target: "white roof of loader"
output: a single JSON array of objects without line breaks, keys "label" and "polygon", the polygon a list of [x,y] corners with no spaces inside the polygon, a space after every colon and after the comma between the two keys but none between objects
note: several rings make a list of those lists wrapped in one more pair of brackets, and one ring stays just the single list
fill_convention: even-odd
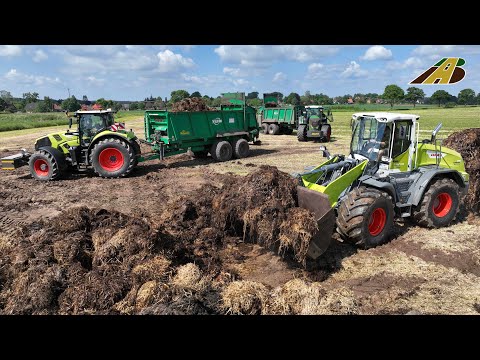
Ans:
[{"label": "white roof of loader", "polygon": [[413,114],[407,114],[387,112],[360,112],[352,114],[352,118],[354,119],[365,116],[366,117],[373,117],[382,122],[392,122],[402,120],[410,120],[415,121],[419,119],[419,115]]}]

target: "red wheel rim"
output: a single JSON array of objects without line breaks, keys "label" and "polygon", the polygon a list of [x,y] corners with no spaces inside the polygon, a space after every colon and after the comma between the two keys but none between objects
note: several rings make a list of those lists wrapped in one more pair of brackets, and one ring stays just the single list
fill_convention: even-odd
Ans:
[{"label": "red wheel rim", "polygon": [[372,236],[376,236],[381,233],[385,226],[386,222],[386,218],[387,218],[385,210],[382,208],[376,208],[372,213],[370,217],[368,228],[370,233]]},{"label": "red wheel rim", "polygon": [[49,171],[49,167],[47,161],[43,159],[36,159],[34,163],[34,169],[35,173],[39,176],[48,176]]},{"label": "red wheel rim", "polygon": [[120,169],[124,164],[124,158],[122,152],[115,148],[107,148],[102,150],[99,156],[99,163],[101,167],[105,170],[110,171],[115,171]]},{"label": "red wheel rim", "polygon": [[443,217],[447,215],[450,211],[452,207],[452,203],[453,201],[451,196],[447,193],[440,193],[436,198],[433,204],[433,211],[436,217]]}]

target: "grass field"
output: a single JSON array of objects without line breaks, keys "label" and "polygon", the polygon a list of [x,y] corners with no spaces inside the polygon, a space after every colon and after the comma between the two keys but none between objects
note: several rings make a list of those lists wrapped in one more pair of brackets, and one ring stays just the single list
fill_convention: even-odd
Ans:
[{"label": "grass field", "polygon": [[58,125],[64,125],[68,124],[68,119],[64,113],[53,113],[19,114],[13,113],[15,114],[0,114],[0,132],[16,130],[36,128],[47,127]]}]

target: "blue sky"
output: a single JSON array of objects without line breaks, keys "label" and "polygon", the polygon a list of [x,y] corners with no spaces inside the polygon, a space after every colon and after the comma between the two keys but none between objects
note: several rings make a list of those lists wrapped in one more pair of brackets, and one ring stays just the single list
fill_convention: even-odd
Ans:
[{"label": "blue sky", "polygon": [[441,58],[447,56],[464,58],[466,74],[464,80],[455,85],[419,85],[429,96],[436,90],[443,89],[454,95],[464,88],[472,88],[476,93],[480,91],[480,46],[454,45],[224,45],[71,45],[0,45],[0,90],[10,91],[14,97],[21,97],[24,92],[38,92],[41,98],[47,96],[64,99],[68,97],[68,90],[79,99],[86,94],[91,101],[101,97],[116,100],[142,100],[149,95],[169,97],[172,90],[184,89],[190,92],[199,91],[202,95],[217,96],[223,92],[250,91],[266,92],[279,91],[286,95],[295,91],[302,95],[308,90],[312,93],[323,93],[332,97],[347,94],[374,92],[382,93],[387,84],[396,84],[406,90],[409,82]]}]

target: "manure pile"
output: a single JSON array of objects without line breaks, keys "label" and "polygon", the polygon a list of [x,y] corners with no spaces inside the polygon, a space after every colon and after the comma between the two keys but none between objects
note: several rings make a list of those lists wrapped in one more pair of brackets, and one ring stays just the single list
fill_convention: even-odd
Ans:
[{"label": "manure pile", "polygon": [[464,160],[467,173],[470,175],[470,183],[468,192],[464,200],[464,204],[467,210],[476,213],[478,213],[480,209],[480,128],[472,128],[453,133],[443,141],[443,145],[453,149],[460,153]]},{"label": "manure pile", "polygon": [[223,187],[207,185],[190,197],[179,197],[167,203],[161,216],[149,217],[144,214],[128,215],[112,210],[78,207],[67,210],[52,220],[35,222],[23,227],[15,236],[0,239],[0,314],[181,314],[258,313],[265,296],[265,289],[249,283],[242,283],[248,290],[245,300],[247,304],[239,305],[222,299],[222,294],[228,297],[237,291],[235,286],[225,289],[235,278],[224,265],[219,253],[226,245],[242,241],[260,244],[283,255],[289,254],[302,263],[305,259],[307,245],[317,226],[310,212],[296,207],[296,181],[274,167],[262,166],[246,177],[228,175],[222,178]]}]

